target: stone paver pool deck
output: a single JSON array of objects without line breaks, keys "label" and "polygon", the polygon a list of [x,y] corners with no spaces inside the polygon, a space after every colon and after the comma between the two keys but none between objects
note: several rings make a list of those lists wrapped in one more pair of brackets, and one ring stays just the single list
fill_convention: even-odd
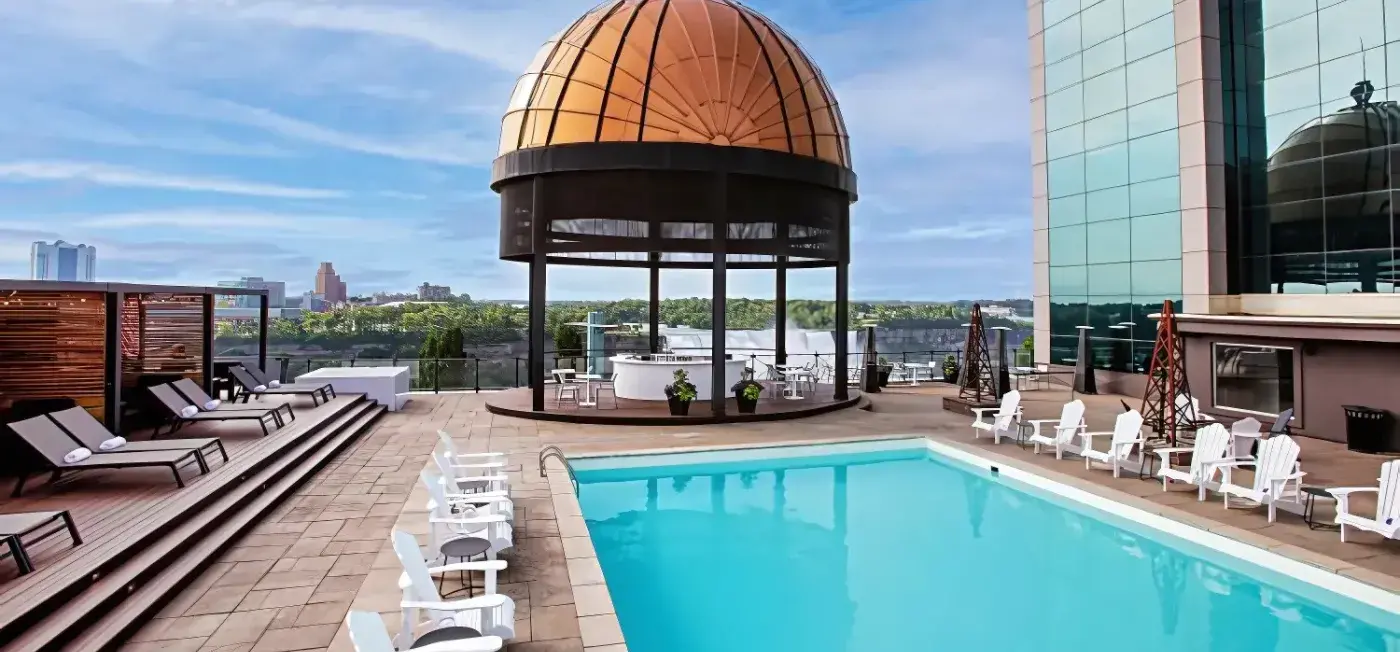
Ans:
[{"label": "stone paver pool deck", "polygon": [[[1159,483],[1115,478],[1106,469],[1085,470],[1081,459],[1056,460],[1007,443],[973,442],[967,417],[942,411],[938,402],[947,385],[927,385],[917,388],[900,388],[872,397],[874,412],[850,410],[799,421],[695,427],[627,428],[535,422],[486,413],[481,394],[416,395],[403,411],[387,415],[372,431],[284,503],[267,522],[241,540],[127,643],[123,651],[247,652],[350,651],[342,622],[350,609],[380,612],[392,632],[398,628],[399,570],[387,539],[395,526],[418,535],[426,534],[425,492],[416,485],[441,428],[452,432],[462,450],[506,453],[516,508],[516,546],[499,588],[516,601],[517,635],[507,649],[513,652],[623,652],[612,606],[575,500],[561,476],[541,478],[536,464],[541,446],[558,445],[569,455],[657,449],[684,449],[869,439],[901,435],[930,436],[1099,494],[1396,591],[1400,591],[1400,548],[1360,532],[1354,542],[1340,543],[1335,532],[1308,529],[1296,515],[1283,514],[1271,525],[1260,509],[1223,509],[1218,498],[1197,504],[1194,491],[1162,491]],[[1338,445],[1303,439],[1303,467],[1311,484],[1373,486],[1381,458],[1351,454]],[[1025,392],[1026,418],[1053,418],[1068,396],[1063,391]],[[1087,396],[1089,428],[1107,431],[1120,408],[1117,396]],[[1320,519],[1331,520],[1330,506],[1320,506]]]}]

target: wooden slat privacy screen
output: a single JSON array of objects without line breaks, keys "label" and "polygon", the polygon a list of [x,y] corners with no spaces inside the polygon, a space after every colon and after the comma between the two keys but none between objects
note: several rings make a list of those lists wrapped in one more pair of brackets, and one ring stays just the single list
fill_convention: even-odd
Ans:
[{"label": "wooden slat privacy screen", "polygon": [[203,384],[204,322],[203,295],[133,294],[126,295],[122,308],[122,363],[123,387],[136,386],[139,377],[149,374],[181,374]]},{"label": "wooden slat privacy screen", "polygon": [[105,350],[106,318],[105,295],[101,293],[17,292],[0,295],[0,398],[14,400],[56,398],[71,398],[99,419],[103,417],[105,390]]}]

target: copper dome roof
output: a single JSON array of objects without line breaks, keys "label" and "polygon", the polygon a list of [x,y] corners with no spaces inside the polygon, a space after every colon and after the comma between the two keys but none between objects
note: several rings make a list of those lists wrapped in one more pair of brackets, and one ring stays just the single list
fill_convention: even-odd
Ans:
[{"label": "copper dome roof", "polygon": [[834,95],[819,70],[794,40],[768,19],[733,0],[609,0],[591,10],[545,44],[517,83],[502,125],[500,155],[527,148],[576,143],[609,142],[685,142],[758,148],[812,157],[848,168],[851,164],[847,133]]}]

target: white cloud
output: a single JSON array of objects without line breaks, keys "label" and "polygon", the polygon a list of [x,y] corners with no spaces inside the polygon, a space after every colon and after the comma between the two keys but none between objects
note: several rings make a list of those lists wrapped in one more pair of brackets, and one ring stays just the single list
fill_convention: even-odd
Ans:
[{"label": "white cloud", "polygon": [[100,186],[173,190],[290,199],[324,199],[345,197],[342,191],[273,185],[211,177],[189,177],[102,164],[66,161],[23,161],[10,163],[0,163],[0,180],[27,182],[75,182]]},{"label": "white cloud", "polygon": [[1008,222],[995,222],[983,223],[961,222],[951,226],[922,227],[910,229],[899,235],[897,239],[922,241],[933,240],[980,240],[1001,238],[1011,234],[1026,231],[1027,224]]},{"label": "white cloud", "polygon": [[123,230],[145,228],[154,228],[162,231],[181,230],[200,230],[227,231],[231,226],[269,236],[279,234],[314,234],[324,238],[346,237],[361,238],[367,232],[380,231],[378,238],[389,237],[402,232],[403,228],[387,229],[388,224],[364,218],[217,208],[187,208],[167,210],[119,213],[85,216],[72,223],[74,227],[105,230]]}]

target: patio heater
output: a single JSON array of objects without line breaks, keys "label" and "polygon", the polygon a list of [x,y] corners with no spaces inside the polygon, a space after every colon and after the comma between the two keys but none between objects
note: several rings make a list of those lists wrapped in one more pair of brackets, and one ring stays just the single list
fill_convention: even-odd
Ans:
[{"label": "patio heater", "polygon": [[1121,323],[1109,326],[1115,341],[1109,367],[1116,371],[1132,372],[1132,345],[1130,332],[1126,332],[1130,327],[1128,323]]},{"label": "patio heater", "polygon": [[1075,391],[1081,394],[1090,395],[1097,394],[1093,363],[1093,353],[1090,341],[1090,333],[1094,327],[1085,325],[1076,327],[1079,331],[1078,352],[1074,374]]},{"label": "patio heater", "polygon": [[863,356],[864,360],[862,378],[862,391],[870,393],[877,393],[881,391],[879,384],[878,356],[876,344],[876,325],[872,324],[865,325],[866,336],[865,347]]},{"label": "patio heater", "polygon": [[1006,336],[1010,328],[1003,326],[991,327],[996,333],[996,347],[997,353],[995,394],[998,400],[1009,391],[1010,380],[1009,367],[1007,363],[1007,355]]}]

